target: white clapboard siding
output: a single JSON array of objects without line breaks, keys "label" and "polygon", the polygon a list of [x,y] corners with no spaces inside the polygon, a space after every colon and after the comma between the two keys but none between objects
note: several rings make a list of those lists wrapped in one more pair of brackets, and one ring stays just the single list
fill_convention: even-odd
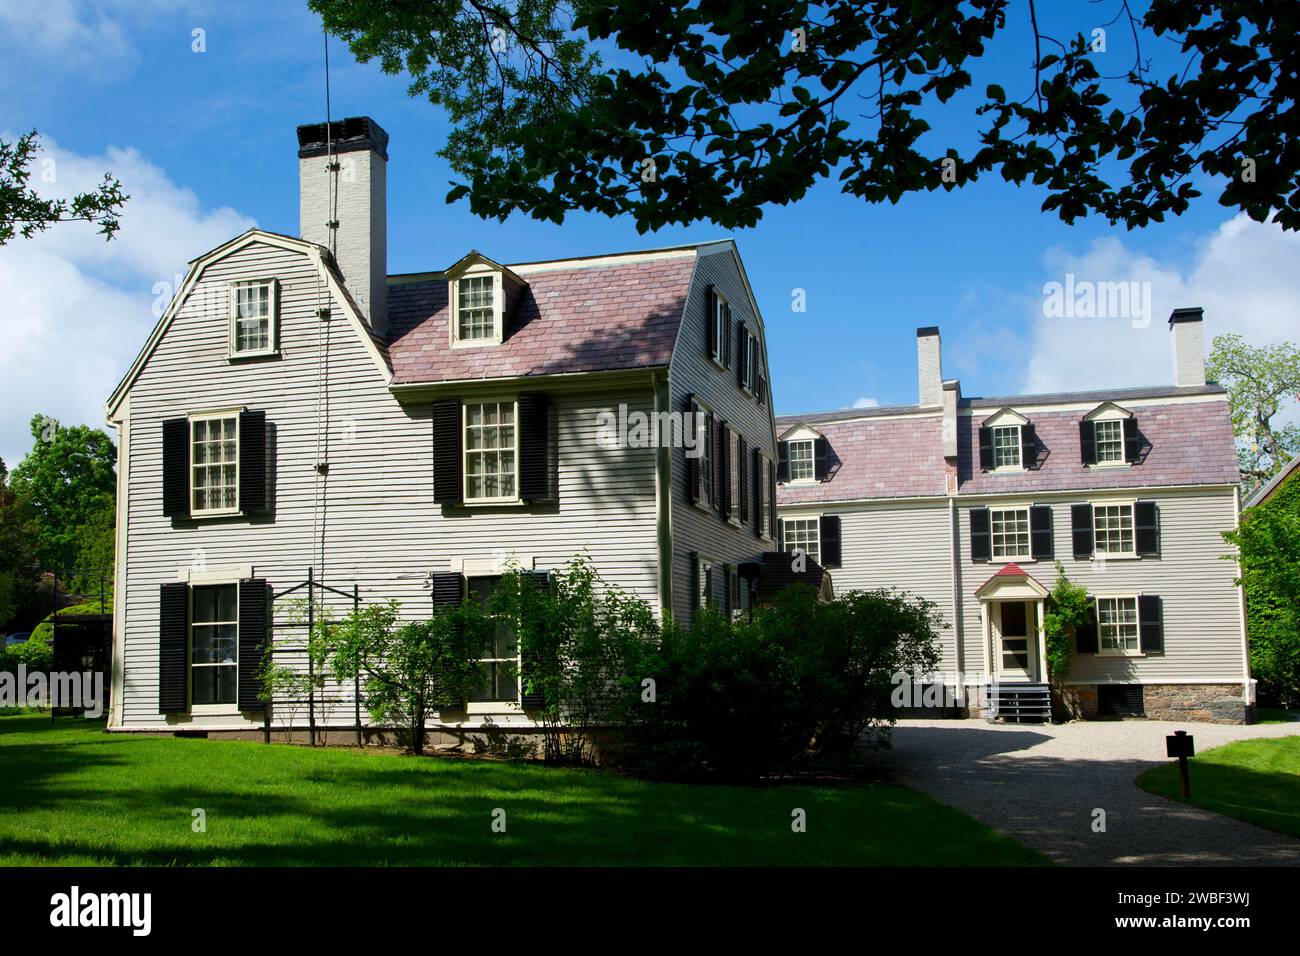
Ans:
[{"label": "white clapboard siding", "polygon": [[[177,580],[177,572],[199,560],[209,568],[250,565],[278,591],[303,581],[310,566],[325,583],[348,590],[359,585],[362,601],[400,600],[409,615],[429,607],[430,593],[421,587],[419,574],[510,553],[529,557],[537,568],[555,568],[586,548],[603,578],[657,605],[656,495],[652,449],[601,449],[596,442],[599,412],[625,403],[635,409],[652,410],[651,389],[552,395],[558,443],[558,504],[550,507],[482,509],[448,515],[433,501],[431,408],[428,403],[399,404],[353,327],[342,318],[341,303],[328,301],[307,256],[258,242],[212,264],[130,389],[128,515],[125,569],[124,702],[119,727],[144,729],[168,723],[158,712],[158,585]],[[264,410],[275,433],[274,518],[237,518],[175,523],[162,515],[161,421],[193,412],[240,405]],[[227,282],[269,276],[280,280],[280,359],[232,362],[228,359]],[[328,478],[318,481],[314,468],[322,435],[320,454],[329,464]],[[194,719],[188,725],[231,725],[232,718]],[[323,324],[315,314],[320,305],[334,309],[334,318]]]},{"label": "white clapboard siding", "polygon": [[[671,411],[684,412],[688,395],[696,396],[741,433],[750,448],[760,447],[775,462],[773,417],[770,400],[763,405],[737,385],[736,342],[732,342],[732,367],[723,370],[708,357],[709,285],[716,286],[731,305],[734,337],[736,324],[741,321],[757,333],[765,377],[770,377],[762,318],[754,313],[733,253],[728,250],[700,256],[669,372],[669,397]],[[762,552],[776,549],[774,541],[756,536],[752,516],[739,528],[723,520],[715,508],[707,512],[689,502],[688,467],[684,449],[671,450],[672,495],[672,613],[678,621],[690,623],[691,593],[690,553],[695,551],[719,564],[737,564],[759,560]],[[722,603],[722,575],[715,575],[716,601]],[[747,476],[751,505],[753,497],[751,472]]]}]

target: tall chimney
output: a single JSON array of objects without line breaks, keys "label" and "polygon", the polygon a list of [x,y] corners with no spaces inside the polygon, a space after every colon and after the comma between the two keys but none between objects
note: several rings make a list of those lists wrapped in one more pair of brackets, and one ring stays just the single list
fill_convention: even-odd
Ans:
[{"label": "tall chimney", "polygon": [[330,122],[328,132],[324,122],[297,127],[300,165],[300,237],[331,249],[348,289],[377,335],[387,333],[386,290],[386,175],[388,134],[370,117],[356,117]]},{"label": "tall chimney", "polygon": [[941,365],[940,336],[938,326],[917,328],[917,341],[919,392],[919,405],[924,406],[940,406],[943,401],[943,389]]},{"label": "tall chimney", "polygon": [[1203,308],[1197,307],[1173,310],[1169,322],[1172,335],[1174,379],[1175,386],[1198,386],[1206,384],[1205,371],[1203,327]]}]

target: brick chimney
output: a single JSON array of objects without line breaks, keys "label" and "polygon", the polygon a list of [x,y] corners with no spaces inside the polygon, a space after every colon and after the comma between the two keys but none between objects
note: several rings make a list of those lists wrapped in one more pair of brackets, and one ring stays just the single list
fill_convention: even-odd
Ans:
[{"label": "brick chimney", "polygon": [[924,406],[940,406],[943,401],[943,386],[941,364],[940,336],[938,326],[917,328],[917,343],[919,390],[919,405]]},{"label": "brick chimney", "polygon": [[387,265],[386,248],[386,175],[388,134],[370,117],[356,117],[330,122],[299,126],[297,130],[300,166],[300,237],[331,249],[349,291],[374,331],[383,336],[387,331],[386,294]]},{"label": "brick chimney", "polygon": [[1198,386],[1206,384],[1203,329],[1203,308],[1196,307],[1173,310],[1169,322],[1172,335],[1174,382],[1176,386]]}]

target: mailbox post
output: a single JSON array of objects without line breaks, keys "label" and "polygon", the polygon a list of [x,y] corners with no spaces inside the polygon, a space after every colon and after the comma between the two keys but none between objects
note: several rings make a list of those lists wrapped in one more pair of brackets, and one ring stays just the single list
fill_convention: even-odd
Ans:
[{"label": "mailbox post", "polygon": [[1167,749],[1167,756],[1178,759],[1182,795],[1184,799],[1188,799],[1190,795],[1189,766],[1188,759],[1194,755],[1194,738],[1185,731],[1180,730],[1171,735],[1166,737]]}]

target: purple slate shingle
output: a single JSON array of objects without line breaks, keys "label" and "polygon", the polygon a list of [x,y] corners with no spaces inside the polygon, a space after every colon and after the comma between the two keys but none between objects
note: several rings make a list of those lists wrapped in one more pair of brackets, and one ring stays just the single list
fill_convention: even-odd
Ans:
[{"label": "purple slate shingle", "polygon": [[396,385],[500,377],[513,377],[668,366],[689,292],[695,261],[693,254],[669,258],[531,272],[523,277],[528,283],[507,321],[503,343],[495,346],[453,349],[449,344],[447,279],[437,279],[388,286],[389,355]]}]

